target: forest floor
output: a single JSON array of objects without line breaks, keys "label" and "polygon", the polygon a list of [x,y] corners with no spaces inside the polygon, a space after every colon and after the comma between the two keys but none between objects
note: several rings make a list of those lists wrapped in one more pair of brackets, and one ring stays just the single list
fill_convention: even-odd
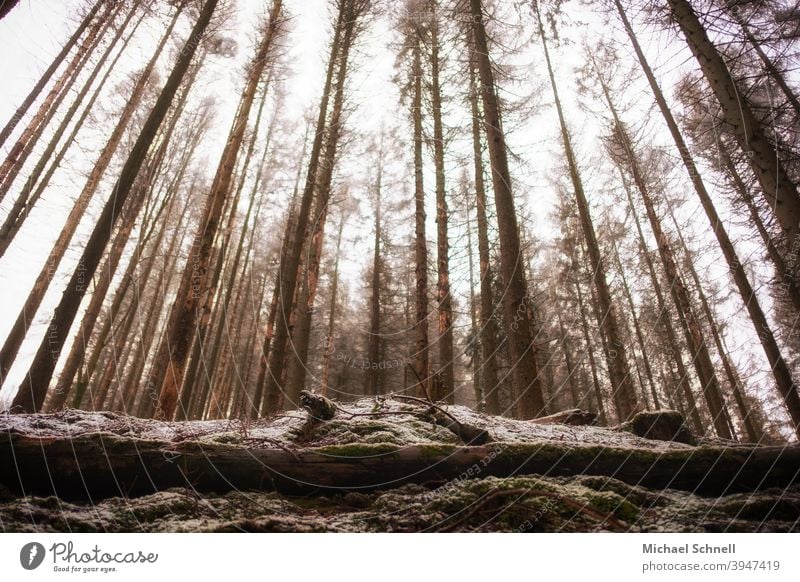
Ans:
[{"label": "forest floor", "polygon": [[262,531],[305,532],[564,531],[705,532],[800,531],[800,446],[767,447],[696,438],[683,429],[676,413],[650,413],[617,428],[541,423],[489,416],[456,405],[433,409],[418,402],[391,397],[340,404],[332,420],[313,420],[304,409],[255,421],[162,422],[109,413],[68,410],[57,414],[0,415],[0,530],[8,532],[135,532]]}]

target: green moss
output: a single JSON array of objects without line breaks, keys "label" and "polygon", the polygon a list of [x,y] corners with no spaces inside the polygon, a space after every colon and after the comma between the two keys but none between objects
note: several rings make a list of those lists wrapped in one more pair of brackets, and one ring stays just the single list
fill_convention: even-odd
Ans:
[{"label": "green moss", "polygon": [[585,500],[593,507],[599,511],[612,514],[617,518],[627,522],[634,522],[638,519],[640,512],[636,506],[622,497],[613,492],[608,491],[591,494]]},{"label": "green moss", "polygon": [[367,457],[397,452],[400,448],[395,445],[384,443],[349,443],[351,444],[332,445],[314,448],[310,450],[322,455],[334,457],[350,457],[354,458]]}]

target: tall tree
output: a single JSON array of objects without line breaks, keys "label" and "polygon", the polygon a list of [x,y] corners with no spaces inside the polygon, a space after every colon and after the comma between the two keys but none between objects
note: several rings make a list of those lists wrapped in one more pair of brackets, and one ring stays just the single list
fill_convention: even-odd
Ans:
[{"label": "tall tree", "polygon": [[626,127],[620,118],[606,82],[601,74],[596,70],[598,80],[609,111],[612,118],[612,134],[610,151],[629,174],[636,185],[644,204],[651,228],[656,239],[660,256],[666,272],[670,289],[682,323],[690,351],[717,434],[722,438],[733,438],[727,422],[724,399],[701,327],[694,313],[689,293],[678,270],[673,249],[663,229],[661,220],[657,213],[647,176],[643,170],[642,162]]},{"label": "tall tree", "polygon": [[484,120],[488,143],[499,232],[502,276],[505,287],[503,298],[507,343],[511,364],[511,377],[517,416],[524,419],[532,418],[543,414],[545,406],[542,384],[536,357],[531,300],[527,293],[527,284],[524,273],[524,262],[521,251],[519,231],[508,163],[508,152],[502,127],[500,106],[497,96],[484,21],[484,14],[481,0],[470,0],[474,42],[474,54],[481,82]]},{"label": "tall tree", "polygon": [[[789,368],[776,341],[775,336],[732,241],[719,215],[681,132],[659,86],[619,0],[615,0],[616,7],[643,71],[655,98],[660,111],[669,130],[684,166],[711,226],[737,288],[754,327],[771,368],[778,390],[792,419],[796,432],[800,438],[800,395]],[[800,220],[800,214],[795,219]]]},{"label": "tall tree", "polygon": [[577,204],[578,213],[590,260],[593,279],[597,294],[600,319],[598,323],[611,349],[607,353],[610,358],[607,363],[612,386],[612,397],[620,421],[626,421],[639,409],[639,402],[630,372],[626,347],[620,332],[616,307],[607,281],[606,268],[601,252],[572,143],[560,98],[551,60],[539,5],[535,1],[534,8],[555,104],[559,121],[564,151]]},{"label": "tall tree", "polygon": [[[0,351],[0,383],[5,379],[18,353],[29,327],[62,260],[70,246],[70,242],[100,185],[101,181],[141,102],[153,71],[177,21],[180,11],[176,11],[175,15],[160,41],[149,62],[139,76],[122,111],[118,115],[116,124],[106,143],[95,161],[83,187],[68,215],[51,250],[30,291]],[[196,70],[191,73],[192,78]]]},{"label": "tall tree", "polygon": [[[53,75],[61,66],[69,53],[76,45],[102,6],[109,4],[103,0],[98,0],[91,8],[82,19],[79,25],[44,72],[35,85],[0,132],[0,147],[2,147],[17,125],[24,117],[29,109],[50,81]],[[3,9],[0,18],[7,14],[13,6],[17,4],[18,0],[3,2]]]},{"label": "tall tree", "polygon": [[430,47],[428,55],[430,67],[430,96],[433,121],[433,139],[435,171],[437,241],[437,296],[439,361],[438,378],[434,385],[439,388],[439,392],[431,395],[435,400],[446,400],[451,404],[455,402],[453,321],[452,300],[450,285],[450,247],[448,237],[448,209],[445,176],[445,157],[442,103],[440,46],[442,42],[440,29],[439,0],[429,0],[430,19],[428,35]]},{"label": "tall tree", "polygon": [[149,384],[159,391],[154,414],[155,418],[170,419],[174,417],[190,347],[195,336],[202,337],[210,316],[210,308],[215,289],[210,280],[210,263],[224,204],[230,193],[233,173],[244,136],[250,111],[259,83],[266,68],[272,64],[276,44],[283,28],[284,21],[282,0],[273,0],[265,27],[254,57],[249,66],[242,100],[217,168],[196,236],[191,248],[179,290],[169,317],[168,327],[159,349],[158,364],[164,361],[162,355],[167,353],[166,366],[155,367],[151,373]]},{"label": "tall tree", "polygon": [[760,183],[762,195],[780,224],[787,242],[791,245],[800,232],[800,196],[796,182],[790,176],[783,161],[778,158],[774,146],[770,141],[761,122],[754,114],[747,100],[742,98],[743,92],[717,49],[711,41],[695,10],[689,0],[667,0],[671,17],[681,30],[706,79],[720,104],[725,122],[733,131],[740,147],[747,155],[751,168]]},{"label": "tall tree", "polygon": [[44,401],[56,362],[66,341],[69,328],[76,315],[90,279],[94,274],[120,215],[117,209],[123,206],[132,189],[148,151],[167,113],[181,83],[197,50],[200,41],[214,13],[218,0],[205,0],[191,33],[153,107],[122,169],[110,196],[101,213],[63,295],[55,310],[52,320],[27,374],[12,403],[12,409],[27,412],[37,412]]}]

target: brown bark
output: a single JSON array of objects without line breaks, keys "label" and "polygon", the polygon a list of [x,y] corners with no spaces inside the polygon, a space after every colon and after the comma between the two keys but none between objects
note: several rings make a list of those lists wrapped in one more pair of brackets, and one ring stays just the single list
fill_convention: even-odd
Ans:
[{"label": "brown bark", "polygon": [[524,273],[524,263],[520,246],[520,240],[504,135],[502,128],[500,109],[495,87],[494,76],[489,55],[481,0],[470,0],[476,61],[481,80],[484,121],[489,149],[499,233],[502,275],[505,287],[503,298],[508,350],[512,366],[511,375],[516,413],[520,418],[529,419],[543,414],[545,406],[542,384],[536,359],[537,348],[534,342],[532,314]]},{"label": "brown bark", "polygon": [[725,371],[740,417],[749,440],[754,443],[760,442],[764,435],[763,427],[758,426],[756,417],[752,414],[744,399],[744,385],[725,347],[713,312],[710,306],[683,235],[671,205],[668,205],[668,212],[678,235],[679,241],[683,248],[689,273],[695,286],[701,306]]},{"label": "brown bark", "polygon": [[12,403],[12,409],[30,412],[39,410],[44,401],[57,359],[67,338],[68,329],[76,314],[86,289],[87,279],[93,276],[120,215],[116,210],[124,204],[133,187],[146,155],[164,119],[197,49],[198,43],[214,12],[218,0],[207,0],[200,12],[187,43],[181,52],[123,167],[113,190],[114,194],[107,202],[90,236],[80,260],[56,309],[45,336],[35,356],[28,373]]},{"label": "brown bark", "polygon": [[586,314],[586,307],[583,301],[583,296],[580,283],[576,278],[574,284],[578,300],[578,307],[581,319],[581,326],[583,334],[586,351],[589,360],[593,386],[593,390],[598,410],[598,420],[603,425],[609,425],[609,420],[605,410],[605,406],[594,354],[594,349]]},{"label": "brown bark", "polygon": [[341,251],[341,245],[345,221],[345,217],[343,214],[340,218],[336,244],[334,271],[332,277],[330,293],[330,300],[328,322],[326,337],[324,347],[322,367],[320,382],[320,389],[322,397],[327,397],[329,385],[330,367],[333,351],[334,334],[336,319],[338,300],[339,270],[339,263]]},{"label": "brown bark", "polygon": [[158,351],[168,354],[166,369],[155,369],[151,375],[149,383],[159,391],[154,417],[162,419],[172,419],[175,414],[190,348],[195,337],[202,338],[209,322],[211,304],[215,290],[212,284],[210,268],[214,245],[225,202],[230,193],[233,172],[246,128],[250,110],[262,75],[269,63],[282,25],[282,0],[273,0],[267,26],[248,71],[241,105],[229,135],[212,184],[200,222],[200,226],[190,250],[179,292],[174,303],[166,334]]},{"label": "brown bark", "polygon": [[161,39],[153,55],[136,83],[112,133],[94,164],[83,188],[69,214],[41,270],[0,351],[0,383],[5,378],[22,344],[30,324],[33,320],[38,309],[78,226],[84,214],[99,186],[102,178],[135,112],[141,104],[141,99],[151,74],[177,20],[177,14]]},{"label": "brown bark", "polygon": [[[618,0],[615,0],[619,12],[662,114],[668,127],[708,219],[715,234],[740,295],[758,335],[774,376],[778,390],[791,416],[796,434],[800,437],[800,395],[788,366],[783,357],[772,330],[731,240],[719,216],[674,118],[639,45],[631,27]],[[746,110],[742,109],[742,119],[746,119]],[[800,216],[795,214],[795,227]],[[722,91],[718,88],[714,91]]]}]

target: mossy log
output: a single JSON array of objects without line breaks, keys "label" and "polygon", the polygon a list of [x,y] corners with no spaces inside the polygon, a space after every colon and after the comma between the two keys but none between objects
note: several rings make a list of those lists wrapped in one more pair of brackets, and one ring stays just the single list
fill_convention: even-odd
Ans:
[{"label": "mossy log", "polygon": [[666,450],[629,449],[547,441],[523,444],[500,443],[468,447],[445,444],[415,445],[401,448],[384,444],[353,444],[291,450],[284,448],[250,448],[238,445],[139,439],[102,432],[77,436],[37,437],[8,431],[0,439],[0,484],[20,494],[57,495],[64,499],[98,499],[113,496],[137,496],[174,487],[190,487],[199,492],[224,492],[234,490],[273,490],[290,494],[312,494],[327,491],[353,491],[389,488],[408,483],[435,485],[454,479],[540,475],[548,476],[585,475],[609,476],[630,484],[658,489],[673,488],[709,496],[796,484],[800,470],[800,447],[703,447]]}]

